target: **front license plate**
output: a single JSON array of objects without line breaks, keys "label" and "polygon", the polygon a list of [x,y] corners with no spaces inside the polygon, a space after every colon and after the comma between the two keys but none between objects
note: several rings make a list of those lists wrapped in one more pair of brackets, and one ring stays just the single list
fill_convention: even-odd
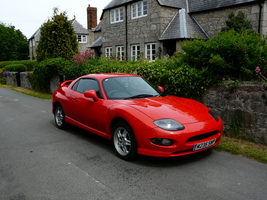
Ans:
[{"label": "front license plate", "polygon": [[216,140],[217,139],[215,139],[205,142],[197,144],[194,145],[193,151],[194,151],[206,148],[215,144]]}]

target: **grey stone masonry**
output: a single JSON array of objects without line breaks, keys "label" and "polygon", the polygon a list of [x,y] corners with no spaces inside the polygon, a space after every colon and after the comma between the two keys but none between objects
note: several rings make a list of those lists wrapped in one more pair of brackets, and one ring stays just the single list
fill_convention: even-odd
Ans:
[{"label": "grey stone masonry", "polygon": [[[222,9],[208,11],[197,13],[193,13],[192,15],[198,22],[210,37],[214,37],[215,36],[219,33],[222,28],[226,26],[226,20],[227,20],[230,13],[233,12],[236,14],[240,11],[244,13],[246,17],[251,23],[255,32],[258,32],[259,18],[260,8],[258,4],[250,4],[252,5],[247,5],[241,6]],[[265,34],[267,30],[266,28],[267,26],[266,21],[267,23],[267,18],[266,13],[267,9],[266,7],[266,3],[264,3],[263,6],[261,20],[260,19],[261,27],[260,32],[261,34]]]},{"label": "grey stone masonry", "polygon": [[[130,57],[130,45],[140,44],[140,48],[141,54],[145,54],[145,44],[150,43],[156,43],[157,50],[161,43],[158,41],[160,36],[163,32],[172,19],[179,10],[176,8],[172,8],[161,6],[160,7],[157,1],[148,1],[148,12],[147,16],[138,18],[132,19],[131,12],[131,4],[121,6],[127,15],[127,23],[126,18],[121,22],[111,24],[110,19],[110,10],[104,11],[102,19],[102,33],[103,41],[102,52],[104,52],[106,47],[112,47],[114,52],[116,46],[123,46],[128,48],[128,57]],[[125,39],[127,34],[127,40]]]},{"label": "grey stone masonry", "polygon": [[32,86],[29,80],[29,77],[31,72],[22,72],[20,73],[20,77],[21,87],[22,87],[30,89],[32,89]]},{"label": "grey stone masonry", "polygon": [[267,88],[265,84],[258,82],[240,82],[237,87],[232,87],[226,84],[226,85],[213,88],[208,90],[204,97],[203,103],[209,107],[217,113],[222,119],[224,121],[225,133],[231,135],[231,134],[240,136],[247,139],[255,141],[259,143],[267,143]]}]

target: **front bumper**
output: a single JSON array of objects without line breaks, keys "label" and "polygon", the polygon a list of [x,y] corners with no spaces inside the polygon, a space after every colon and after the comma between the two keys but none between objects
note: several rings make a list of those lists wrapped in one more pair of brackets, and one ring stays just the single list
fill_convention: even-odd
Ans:
[{"label": "front bumper", "polygon": [[[195,153],[207,149],[211,148],[215,146],[220,143],[221,138],[223,131],[223,124],[220,119],[217,123],[212,119],[204,122],[201,122],[189,124],[185,124],[185,129],[181,131],[168,131],[158,128],[151,129],[147,130],[134,130],[138,146],[138,153],[143,155],[159,157],[173,157],[185,155]],[[172,139],[174,142],[174,144],[170,146],[162,146],[154,144],[149,140],[152,138],[163,138]],[[212,145],[202,149],[194,151],[194,146],[197,144],[214,140],[212,139],[216,139],[216,142]]]}]

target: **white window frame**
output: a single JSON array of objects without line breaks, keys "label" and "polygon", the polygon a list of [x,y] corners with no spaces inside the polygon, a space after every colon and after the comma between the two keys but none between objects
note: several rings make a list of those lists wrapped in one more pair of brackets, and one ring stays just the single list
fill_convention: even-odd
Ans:
[{"label": "white window frame", "polygon": [[112,47],[106,47],[105,50],[105,56],[111,58],[109,57],[113,57],[112,51]]},{"label": "white window frame", "polygon": [[150,61],[155,61],[156,59],[156,43],[149,43],[145,45],[145,53],[146,51],[145,55],[146,59],[148,59]]},{"label": "white window frame", "polygon": [[123,7],[119,7],[121,8],[112,9],[110,12],[110,20],[111,24],[121,22],[124,20],[124,11]]},{"label": "white window frame", "polygon": [[143,17],[147,16],[148,12],[148,5],[147,0],[139,2],[138,3],[132,4],[131,9],[132,15],[132,19]]},{"label": "white window frame", "polygon": [[78,34],[77,37],[77,41],[80,43],[87,43],[87,35]]},{"label": "white window frame", "polygon": [[133,61],[137,61],[140,55],[140,48],[141,50],[140,44],[134,44],[136,45],[131,45],[131,60]]},{"label": "white window frame", "polygon": [[121,62],[123,60],[124,56],[124,46],[116,46],[116,56]]}]

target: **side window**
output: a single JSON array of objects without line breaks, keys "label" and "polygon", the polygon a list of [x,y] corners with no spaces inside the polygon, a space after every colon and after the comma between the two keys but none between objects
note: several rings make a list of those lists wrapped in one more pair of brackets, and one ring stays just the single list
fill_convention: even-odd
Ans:
[{"label": "side window", "polygon": [[92,79],[88,78],[82,78],[73,85],[72,90],[76,91],[83,94],[86,91],[91,90],[95,90],[98,96],[101,97],[101,96],[98,83],[97,80]]}]

